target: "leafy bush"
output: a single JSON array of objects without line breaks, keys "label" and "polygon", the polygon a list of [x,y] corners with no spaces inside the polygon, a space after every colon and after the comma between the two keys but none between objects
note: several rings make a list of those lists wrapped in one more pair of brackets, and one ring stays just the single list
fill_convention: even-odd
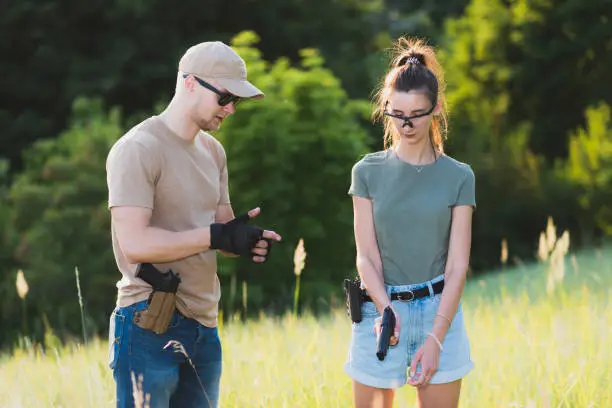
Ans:
[{"label": "leafy bush", "polygon": [[[51,326],[60,328],[57,333],[81,333],[81,323],[75,276],[75,267],[79,268],[83,296],[89,319],[87,327],[93,332],[106,327],[106,320],[114,303],[115,295],[114,282],[120,277],[114,262],[110,240],[110,232],[105,171],[105,160],[109,148],[122,133],[119,113],[115,109],[105,115],[99,102],[80,99],[75,101],[72,127],[55,139],[38,141],[26,153],[24,171],[17,176],[9,192],[12,208],[11,224],[17,234],[18,244],[14,257],[23,271],[30,288],[27,298],[32,333],[36,338],[44,332],[43,316],[47,316]],[[19,326],[12,320],[21,317],[18,301],[3,306],[3,327]],[[14,285],[14,271],[10,272],[8,283]]]},{"label": "leafy bush", "polygon": [[[228,155],[233,206],[238,214],[260,205],[263,213],[255,222],[283,234],[284,242],[275,247],[268,265],[261,266],[242,260],[220,258],[224,293],[229,295],[232,274],[240,285],[246,279],[250,306],[290,306],[293,280],[292,253],[299,236],[304,238],[308,254],[301,298],[310,303],[340,287],[341,277],[351,272],[353,261],[351,201],[347,194],[351,166],[366,150],[366,134],[358,121],[369,109],[368,103],[349,100],[336,77],[323,67],[323,61],[316,50],[303,50],[301,66],[292,68],[284,58],[271,65],[261,59],[259,51],[251,46],[257,39],[251,32],[236,37],[235,46],[248,62],[250,79],[266,92],[266,100],[243,103],[217,136],[224,144]],[[2,293],[7,294],[2,303],[2,326],[21,328],[21,304],[15,293],[16,268],[21,268],[30,287],[27,299],[30,335],[40,339],[44,335],[46,320],[59,336],[81,334],[81,324],[74,269],[79,267],[80,281],[87,317],[88,334],[106,331],[108,316],[116,298],[115,283],[120,277],[112,254],[105,168],[105,161],[110,148],[126,129],[116,108],[106,113],[98,100],[79,99],[75,101],[71,127],[57,138],[38,141],[24,155],[24,172],[17,175],[7,195],[10,202],[0,208],[0,223],[8,225],[4,239],[14,244],[5,256],[16,259],[15,269],[3,267]]]},{"label": "leafy bush", "polygon": [[[247,62],[249,78],[266,93],[264,100],[245,102],[223,127],[219,135],[227,153],[231,195],[234,211],[238,213],[260,206],[263,212],[253,221],[266,228],[275,230],[283,236],[283,242],[275,246],[268,263],[263,266],[254,265],[247,260],[223,262],[222,266],[225,276],[235,274],[239,281],[246,280],[248,284],[248,299],[257,306],[290,307],[293,293],[293,251],[299,239],[303,237],[308,255],[302,279],[302,299],[313,301],[321,297],[326,298],[332,288],[340,289],[342,277],[350,273],[354,263],[354,252],[352,224],[352,204],[348,194],[351,167],[368,149],[366,143],[367,135],[359,121],[371,112],[368,102],[350,100],[336,77],[323,66],[324,62],[317,50],[302,49],[300,66],[292,67],[285,58],[270,64],[262,60],[259,52],[254,46],[258,39],[254,33],[246,32],[234,38],[234,46]],[[233,304],[240,299],[226,299]]]}]

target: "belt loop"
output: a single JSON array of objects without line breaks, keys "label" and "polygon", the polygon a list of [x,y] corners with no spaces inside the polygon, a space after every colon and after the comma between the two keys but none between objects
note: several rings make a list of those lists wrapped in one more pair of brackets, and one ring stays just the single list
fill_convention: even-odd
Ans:
[{"label": "belt loop", "polygon": [[427,281],[427,284],[429,291],[430,296],[434,296],[434,292],[433,287],[431,281]]}]

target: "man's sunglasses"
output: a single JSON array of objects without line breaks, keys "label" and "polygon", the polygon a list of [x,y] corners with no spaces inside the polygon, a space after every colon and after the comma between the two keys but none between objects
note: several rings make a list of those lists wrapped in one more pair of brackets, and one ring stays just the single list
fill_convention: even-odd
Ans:
[{"label": "man's sunglasses", "polygon": [[[222,92],[217,89],[212,85],[194,75],[193,76],[200,85],[210,90],[215,93],[219,96],[218,101],[219,106],[225,106],[231,103],[234,103],[234,106],[238,105],[243,99],[240,97],[230,93]],[[191,74],[183,74],[183,78],[187,78]]]}]

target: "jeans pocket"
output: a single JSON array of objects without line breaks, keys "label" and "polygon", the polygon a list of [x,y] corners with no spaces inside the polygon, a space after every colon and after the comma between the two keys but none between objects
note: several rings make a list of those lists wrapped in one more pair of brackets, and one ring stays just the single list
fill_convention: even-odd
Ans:
[{"label": "jeans pocket", "polygon": [[180,314],[178,310],[175,310],[171,319],[168,326],[168,330],[177,328],[185,318],[185,317]]},{"label": "jeans pocket", "polygon": [[118,357],[121,347],[124,335],[124,328],[126,319],[126,315],[121,314],[116,308],[111,315],[109,326],[108,365],[113,370],[116,366]]}]

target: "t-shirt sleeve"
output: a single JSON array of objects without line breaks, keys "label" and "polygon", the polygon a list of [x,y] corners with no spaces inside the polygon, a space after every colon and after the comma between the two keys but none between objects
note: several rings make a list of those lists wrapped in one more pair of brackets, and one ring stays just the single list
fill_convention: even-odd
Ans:
[{"label": "t-shirt sleeve", "polygon": [[361,162],[357,162],[353,167],[351,173],[351,184],[348,193],[349,195],[353,195],[365,198],[370,198],[370,194],[368,188],[366,180],[365,168]]},{"label": "t-shirt sleeve", "polygon": [[474,207],[474,209],[476,208],[475,191],[475,176],[473,170],[468,166],[462,181],[460,185],[456,201],[454,205],[456,206],[465,205],[469,205]]},{"label": "t-shirt sleeve", "polygon": [[145,146],[135,140],[128,140],[114,145],[108,155],[106,164],[108,195],[108,207],[123,206],[139,206],[153,209],[154,205],[155,184],[157,179],[156,160]]},{"label": "t-shirt sleeve", "polygon": [[227,158],[225,152],[223,148],[220,144],[217,144],[218,153],[220,160],[219,170],[220,174],[219,183],[219,193],[220,193],[218,205],[225,205],[230,204],[229,190],[228,181],[228,175]]}]

